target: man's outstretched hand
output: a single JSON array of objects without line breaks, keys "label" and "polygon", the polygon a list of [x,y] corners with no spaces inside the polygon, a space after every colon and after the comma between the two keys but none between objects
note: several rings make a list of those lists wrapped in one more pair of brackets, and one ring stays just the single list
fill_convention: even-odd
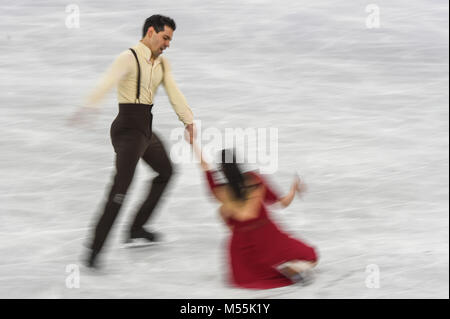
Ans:
[{"label": "man's outstretched hand", "polygon": [[99,109],[90,107],[82,107],[76,111],[72,116],[68,118],[67,123],[70,126],[78,126],[87,124],[87,123],[99,114]]}]

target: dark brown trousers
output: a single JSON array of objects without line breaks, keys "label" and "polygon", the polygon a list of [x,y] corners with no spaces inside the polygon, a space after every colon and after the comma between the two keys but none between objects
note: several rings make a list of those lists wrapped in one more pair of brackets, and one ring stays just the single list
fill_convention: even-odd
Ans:
[{"label": "dark brown trousers", "polygon": [[119,104],[119,113],[111,126],[111,139],[116,155],[115,163],[116,173],[107,198],[103,213],[97,223],[91,248],[95,254],[100,251],[106,239],[119,212],[133,178],[138,161],[141,157],[158,175],[153,180],[147,197],[138,211],[130,228],[130,232],[141,229],[151,216],[172,175],[172,164],[162,143],[156,134],[152,133],[152,122],[151,105],[139,104]]}]

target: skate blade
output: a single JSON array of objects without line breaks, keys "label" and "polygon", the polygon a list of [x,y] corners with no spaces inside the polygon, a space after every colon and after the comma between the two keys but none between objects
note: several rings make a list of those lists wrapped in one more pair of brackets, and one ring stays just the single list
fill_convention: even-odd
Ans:
[{"label": "skate blade", "polygon": [[274,267],[277,271],[287,278],[291,280],[294,284],[302,286],[307,286],[311,285],[314,281],[314,278],[312,273],[310,270],[306,270],[301,272],[299,272],[293,267],[292,266],[290,262],[285,262]]},{"label": "skate blade", "polygon": [[134,239],[126,242],[123,245],[124,248],[142,248],[156,246],[164,245],[172,243],[176,241],[176,239],[174,239],[170,240],[166,239],[155,241],[150,241],[143,239]]},{"label": "skate blade", "polygon": [[156,246],[161,244],[161,242],[142,241],[136,240],[131,240],[133,241],[129,241],[123,244],[123,248],[127,248],[131,249],[136,248],[140,248]]}]

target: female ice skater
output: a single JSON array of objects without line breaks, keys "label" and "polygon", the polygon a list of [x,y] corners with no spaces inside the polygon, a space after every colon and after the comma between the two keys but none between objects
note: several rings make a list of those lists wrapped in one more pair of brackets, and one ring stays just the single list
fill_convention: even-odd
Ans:
[{"label": "female ice skater", "polygon": [[284,197],[279,197],[259,174],[252,172],[242,173],[236,162],[235,156],[227,150],[222,150],[222,158],[221,169],[228,183],[222,184],[217,183],[214,177],[214,172],[202,156],[201,151],[193,140],[189,140],[195,152],[199,158],[211,191],[214,196],[221,204],[219,211],[221,216],[232,232],[231,237],[228,256],[231,268],[230,279],[232,284],[239,287],[255,289],[268,289],[290,285],[299,281],[304,281],[304,272],[316,266],[318,259],[315,249],[298,240],[291,237],[280,229],[270,218],[264,204],[272,204],[277,202],[286,207],[291,203],[296,193],[301,194],[305,191],[306,187],[297,177],[288,195]]}]

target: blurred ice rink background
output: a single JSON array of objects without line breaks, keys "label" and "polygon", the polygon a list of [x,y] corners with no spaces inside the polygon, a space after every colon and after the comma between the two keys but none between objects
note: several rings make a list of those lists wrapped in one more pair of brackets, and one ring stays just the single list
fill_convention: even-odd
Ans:
[{"label": "blurred ice rink background", "polygon": [[[448,0],[306,1],[302,0],[154,1],[12,1],[0,0],[0,200],[0,298],[431,298],[449,298],[449,261]],[[228,127],[278,128],[278,169],[270,179],[280,191],[287,192],[295,172],[299,172],[309,186],[309,193],[285,210],[273,210],[272,217],[287,231],[317,247],[321,258],[313,285],[305,287],[294,286],[264,291],[234,289],[225,284],[225,246],[228,234],[217,214],[217,204],[208,196],[202,174],[196,163],[177,164],[173,181],[151,224],[168,238],[168,243],[143,249],[122,249],[121,244],[125,228],[154,173],[140,163],[125,205],[109,239],[102,260],[106,268],[99,275],[80,270],[80,288],[67,288],[69,264],[80,265],[89,231],[103,205],[103,199],[113,173],[113,153],[108,130],[117,112],[116,95],[112,92],[104,102],[100,116],[87,128],[68,128],[66,120],[79,106],[117,54],[139,42],[143,20],[156,12],[173,17],[178,25],[171,46],[164,54],[172,63],[175,79],[202,125],[224,129]],[[154,104],[154,127],[171,150],[170,132],[181,126],[162,87]],[[79,8],[79,28],[68,28],[66,7],[72,4]],[[368,28],[368,4],[379,6],[380,28]],[[379,268],[379,288],[371,288],[371,265]]]}]

